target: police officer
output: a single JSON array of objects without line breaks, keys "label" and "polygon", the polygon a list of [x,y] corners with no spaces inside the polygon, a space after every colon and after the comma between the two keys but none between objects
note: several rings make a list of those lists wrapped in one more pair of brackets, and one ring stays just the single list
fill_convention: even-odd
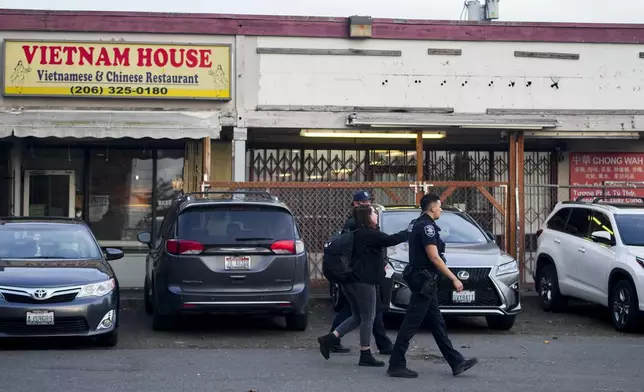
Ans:
[{"label": "police officer", "polygon": [[440,237],[440,229],[435,221],[439,219],[442,210],[440,197],[433,194],[426,194],[421,200],[421,216],[411,223],[409,227],[409,264],[403,273],[405,279],[412,293],[404,319],[398,333],[390,359],[387,374],[392,377],[413,378],[417,377],[418,373],[407,368],[405,357],[410,341],[416,333],[424,319],[428,322],[437,345],[452,370],[454,376],[459,375],[469,369],[477,363],[477,358],[466,359],[454,348],[447,334],[446,326],[441,314],[437,298],[437,284],[441,273],[451,281],[455,290],[461,292],[464,286],[446,265],[444,257],[445,244]]}]

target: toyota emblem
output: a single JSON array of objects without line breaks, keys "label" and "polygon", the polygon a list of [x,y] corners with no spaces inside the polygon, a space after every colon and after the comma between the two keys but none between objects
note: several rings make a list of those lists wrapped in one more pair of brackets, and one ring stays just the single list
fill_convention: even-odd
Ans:
[{"label": "toyota emblem", "polygon": [[39,289],[34,291],[33,295],[35,299],[45,299],[47,295],[47,291],[43,289]]},{"label": "toyota emblem", "polygon": [[463,270],[458,272],[457,276],[459,280],[468,280],[470,276],[470,274],[466,271]]}]

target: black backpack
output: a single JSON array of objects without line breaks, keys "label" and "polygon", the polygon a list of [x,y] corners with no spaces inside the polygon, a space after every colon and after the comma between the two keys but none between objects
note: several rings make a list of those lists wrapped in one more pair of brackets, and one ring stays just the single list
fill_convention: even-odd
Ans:
[{"label": "black backpack", "polygon": [[322,267],[323,274],[328,281],[339,284],[346,283],[350,283],[353,279],[353,272],[351,266],[351,262],[353,254],[354,236],[354,231],[346,231],[335,235],[328,241],[324,245],[324,249]]}]

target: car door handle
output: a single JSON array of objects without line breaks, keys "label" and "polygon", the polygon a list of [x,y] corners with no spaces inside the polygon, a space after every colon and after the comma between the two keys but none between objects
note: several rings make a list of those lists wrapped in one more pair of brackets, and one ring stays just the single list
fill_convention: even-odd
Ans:
[{"label": "car door handle", "polygon": [[585,248],[581,247],[583,248],[579,248],[578,250],[580,253],[584,253],[585,255],[586,251]]},{"label": "car door handle", "polygon": [[558,239],[554,239],[554,242],[558,244],[559,244],[562,242]]}]

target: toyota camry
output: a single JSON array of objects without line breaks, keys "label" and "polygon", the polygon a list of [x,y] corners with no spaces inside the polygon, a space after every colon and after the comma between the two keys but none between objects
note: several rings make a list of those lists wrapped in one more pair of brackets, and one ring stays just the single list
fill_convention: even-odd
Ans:
[{"label": "toyota camry", "polygon": [[71,218],[30,218],[18,217],[0,218],[0,338],[48,337],[61,336],[90,337],[100,345],[113,346],[117,344],[117,322],[119,299],[118,282],[108,261],[123,258],[122,250],[108,248],[102,251],[90,230],[82,221]]}]

